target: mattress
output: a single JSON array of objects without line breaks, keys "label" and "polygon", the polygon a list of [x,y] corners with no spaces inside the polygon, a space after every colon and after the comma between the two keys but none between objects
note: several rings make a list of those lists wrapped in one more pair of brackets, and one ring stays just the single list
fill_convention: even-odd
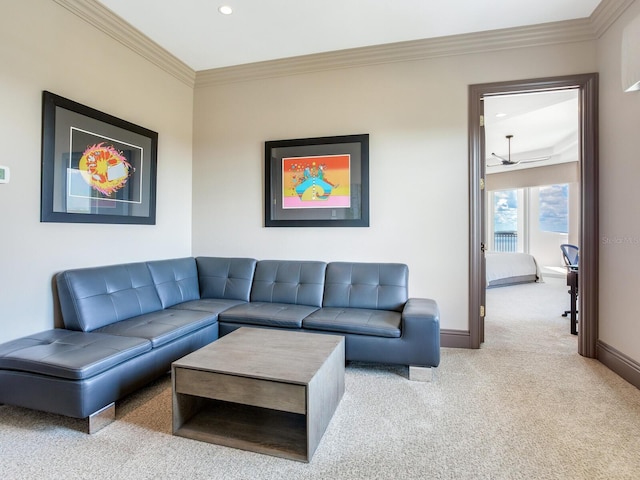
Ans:
[{"label": "mattress", "polygon": [[488,288],[502,286],[533,282],[538,282],[542,281],[540,270],[534,257],[530,254],[511,252],[488,252],[485,254],[486,262],[486,284]]}]

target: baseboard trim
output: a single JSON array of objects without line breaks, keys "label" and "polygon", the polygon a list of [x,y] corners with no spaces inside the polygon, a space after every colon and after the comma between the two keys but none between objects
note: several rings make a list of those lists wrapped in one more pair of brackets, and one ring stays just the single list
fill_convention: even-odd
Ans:
[{"label": "baseboard trim", "polygon": [[445,329],[441,329],[440,334],[440,339],[441,347],[456,348],[471,348],[470,333],[469,331],[455,330]]},{"label": "baseboard trim", "polygon": [[604,342],[598,340],[596,346],[596,358],[604,365],[640,390],[640,363],[631,358]]}]

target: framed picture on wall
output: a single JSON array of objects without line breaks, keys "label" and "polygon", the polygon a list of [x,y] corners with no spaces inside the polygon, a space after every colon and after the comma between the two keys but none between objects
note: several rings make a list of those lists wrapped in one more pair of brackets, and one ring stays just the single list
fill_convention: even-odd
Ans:
[{"label": "framed picture on wall", "polygon": [[158,133],[46,91],[43,95],[41,222],[136,224],[155,224],[157,149]]},{"label": "framed picture on wall", "polygon": [[269,141],[265,142],[265,227],[369,227],[369,134]]}]

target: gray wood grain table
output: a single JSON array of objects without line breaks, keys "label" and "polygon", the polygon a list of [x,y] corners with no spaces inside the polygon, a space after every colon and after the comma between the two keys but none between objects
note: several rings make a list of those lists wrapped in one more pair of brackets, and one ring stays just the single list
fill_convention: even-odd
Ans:
[{"label": "gray wood grain table", "polygon": [[310,461],[344,393],[345,343],[343,336],[243,327],[172,363],[173,433],[184,437],[306,462]]}]

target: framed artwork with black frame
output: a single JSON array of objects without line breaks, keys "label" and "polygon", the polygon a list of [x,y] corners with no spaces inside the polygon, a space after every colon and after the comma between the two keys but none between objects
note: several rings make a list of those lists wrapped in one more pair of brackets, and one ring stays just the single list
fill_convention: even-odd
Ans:
[{"label": "framed artwork with black frame", "polygon": [[41,222],[132,224],[155,224],[156,212],[157,133],[142,127],[49,92],[43,91],[42,133]]},{"label": "framed artwork with black frame", "polygon": [[269,141],[265,142],[265,227],[369,227],[369,134],[352,135]]}]

